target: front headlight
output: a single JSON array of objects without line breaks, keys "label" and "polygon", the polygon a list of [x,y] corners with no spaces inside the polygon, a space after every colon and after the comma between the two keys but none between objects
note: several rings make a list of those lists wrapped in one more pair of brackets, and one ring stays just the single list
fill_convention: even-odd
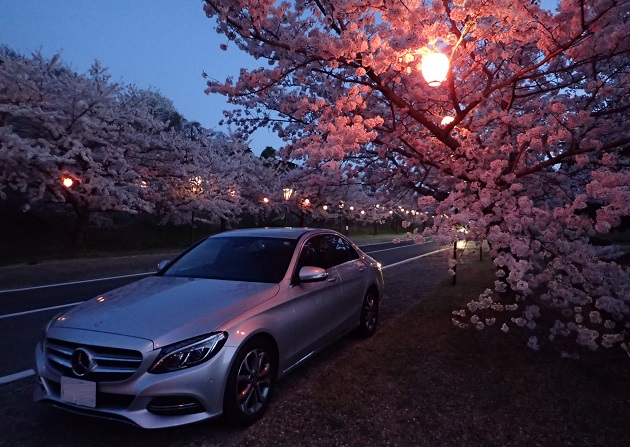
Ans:
[{"label": "front headlight", "polygon": [[198,365],[212,358],[222,347],[227,339],[227,333],[223,332],[219,332],[204,335],[166,346],[162,349],[156,361],[149,370],[150,373],[163,373],[175,371]]}]

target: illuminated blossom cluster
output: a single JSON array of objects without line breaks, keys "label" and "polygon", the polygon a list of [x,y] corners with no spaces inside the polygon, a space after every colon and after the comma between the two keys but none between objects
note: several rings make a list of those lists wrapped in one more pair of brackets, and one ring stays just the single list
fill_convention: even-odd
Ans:
[{"label": "illuminated blossom cluster", "polygon": [[[486,244],[498,270],[494,291],[475,300],[463,315],[452,316],[456,325],[483,328],[489,320],[503,332],[530,332],[527,344],[537,351],[547,342],[565,340],[588,350],[603,346],[628,350],[630,283],[629,271],[616,263],[616,250],[595,247],[593,240],[619,227],[630,214],[630,20],[630,3],[622,0],[564,0],[553,11],[537,0],[522,2],[497,0],[379,1],[296,1],[206,0],[203,11],[216,21],[216,30],[225,36],[225,46],[245,51],[267,65],[222,82],[210,81],[206,92],[225,95],[238,108],[227,114],[227,121],[246,134],[262,124],[277,132],[287,142],[283,153],[311,167],[340,162],[363,184],[383,194],[406,191],[419,197],[418,206],[433,213],[433,225],[425,234],[446,245],[464,238]],[[430,87],[416,70],[423,55],[436,51],[446,54],[450,62],[447,78],[439,87]]]}]

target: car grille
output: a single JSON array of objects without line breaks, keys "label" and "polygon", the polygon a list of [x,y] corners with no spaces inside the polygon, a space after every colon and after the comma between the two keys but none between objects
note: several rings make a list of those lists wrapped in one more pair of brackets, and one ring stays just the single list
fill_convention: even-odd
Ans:
[{"label": "car grille", "polygon": [[137,371],[142,361],[142,355],[139,351],[73,343],[56,339],[48,338],[45,344],[46,357],[50,366],[61,375],[73,377],[79,377],[73,370],[72,359],[73,353],[79,348],[88,353],[90,360],[90,367],[88,372],[79,378],[101,382],[108,382],[121,381],[129,378]]}]

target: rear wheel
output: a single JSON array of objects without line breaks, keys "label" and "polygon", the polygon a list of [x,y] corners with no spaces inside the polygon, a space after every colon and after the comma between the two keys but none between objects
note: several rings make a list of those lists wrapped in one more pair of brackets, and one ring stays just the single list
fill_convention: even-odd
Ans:
[{"label": "rear wheel", "polygon": [[377,291],[373,288],[372,288],[367,291],[363,302],[359,326],[357,330],[358,335],[363,338],[371,337],[376,331],[379,315],[379,303]]},{"label": "rear wheel", "polygon": [[239,425],[249,425],[261,417],[269,404],[276,380],[277,374],[277,358],[275,350],[271,343],[263,339],[255,339],[248,342],[240,349],[230,370],[224,397],[224,411],[230,421]]}]

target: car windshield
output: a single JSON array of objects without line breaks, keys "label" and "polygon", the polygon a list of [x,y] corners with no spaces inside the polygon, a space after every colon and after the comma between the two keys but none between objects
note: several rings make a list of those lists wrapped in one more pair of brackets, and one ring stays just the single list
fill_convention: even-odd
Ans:
[{"label": "car windshield", "polygon": [[290,262],[296,244],[296,240],[273,238],[251,237],[238,237],[211,237],[202,242],[173,263],[161,274],[165,276],[216,279],[238,281],[277,283],[282,280]]}]

